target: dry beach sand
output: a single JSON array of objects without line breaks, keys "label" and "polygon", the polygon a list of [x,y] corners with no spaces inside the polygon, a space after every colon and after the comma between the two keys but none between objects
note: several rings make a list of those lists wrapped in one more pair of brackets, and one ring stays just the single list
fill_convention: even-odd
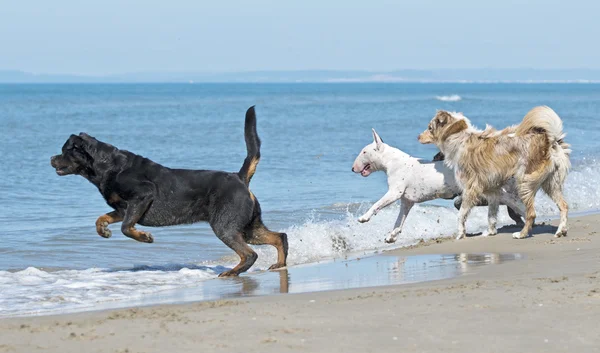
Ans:
[{"label": "dry beach sand", "polygon": [[393,251],[394,255],[469,253],[522,253],[526,258],[491,266],[482,266],[462,276],[444,280],[393,286],[336,291],[272,296],[61,315],[0,320],[0,352],[219,352],[351,352],[600,352],[600,216],[592,215],[572,219],[568,238],[554,239],[550,233],[556,228],[548,226],[536,227],[534,236],[524,240],[515,240],[510,237],[511,228],[494,237],[473,237],[459,241],[446,241]]}]

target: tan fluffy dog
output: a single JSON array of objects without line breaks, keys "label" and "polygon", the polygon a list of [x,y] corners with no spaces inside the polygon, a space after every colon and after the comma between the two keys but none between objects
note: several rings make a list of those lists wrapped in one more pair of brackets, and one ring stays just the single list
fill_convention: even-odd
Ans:
[{"label": "tan fluffy dog", "polygon": [[463,202],[459,212],[458,240],[465,236],[465,223],[470,211],[477,201],[480,195],[485,195],[489,202],[489,234],[495,234],[499,190],[513,176],[516,180],[519,194],[526,208],[526,222],[522,231],[513,234],[513,238],[524,238],[529,235],[536,216],[534,205],[534,198],[540,186],[557,205],[560,211],[560,223],[555,236],[559,237],[567,235],[567,222],[568,206],[563,196],[563,185],[570,167],[569,154],[569,145],[565,143],[561,119],[551,108],[544,106],[533,108],[525,117],[521,124],[498,131],[488,126],[484,131],[478,130],[472,126],[469,120],[460,113],[439,111],[429,124],[428,129],[419,135],[419,142],[424,144],[433,143],[444,153],[446,165],[454,169],[457,178],[463,189]]}]

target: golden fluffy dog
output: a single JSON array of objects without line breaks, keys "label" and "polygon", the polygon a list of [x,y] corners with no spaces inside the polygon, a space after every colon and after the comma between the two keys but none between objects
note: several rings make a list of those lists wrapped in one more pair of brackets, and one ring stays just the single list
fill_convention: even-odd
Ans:
[{"label": "golden fluffy dog", "polygon": [[529,235],[536,216],[534,205],[534,198],[540,187],[556,203],[560,211],[560,223],[555,236],[559,237],[567,235],[567,222],[568,206],[563,196],[563,185],[570,167],[569,154],[569,145],[565,143],[562,122],[558,115],[549,107],[542,106],[531,109],[520,124],[498,131],[489,126],[483,131],[475,129],[466,117],[459,113],[439,111],[430,122],[427,130],[419,135],[419,142],[424,144],[433,143],[444,153],[446,165],[454,169],[457,178],[463,189],[463,202],[459,212],[458,240],[465,236],[465,223],[470,211],[481,195],[485,195],[489,202],[489,234],[496,234],[496,220],[498,209],[498,197],[500,189],[511,177],[516,179],[519,194],[526,208],[526,221],[522,231],[513,234],[513,238],[524,238]]}]

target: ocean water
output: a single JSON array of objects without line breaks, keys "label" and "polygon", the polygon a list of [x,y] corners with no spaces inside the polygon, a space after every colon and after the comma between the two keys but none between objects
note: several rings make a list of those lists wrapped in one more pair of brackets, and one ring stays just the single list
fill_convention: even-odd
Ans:
[{"label": "ocean water", "polygon": [[[390,246],[382,241],[397,217],[398,205],[385,209],[364,225],[355,220],[388,189],[382,172],[363,178],[351,172],[351,164],[362,147],[372,141],[370,128],[376,128],[385,142],[417,157],[430,158],[437,152],[434,146],[419,145],[416,138],[438,109],[461,111],[480,127],[490,124],[499,128],[519,122],[528,110],[543,103],[552,107],[563,119],[568,142],[572,145],[572,169],[566,184],[566,195],[573,212],[594,212],[600,208],[600,191],[596,185],[600,174],[600,121],[600,85],[594,84],[183,84],[81,85],[0,85],[0,153],[3,162],[0,171],[0,313],[37,313],[138,296],[151,296],[162,291],[196,286],[237,263],[237,256],[214,236],[207,223],[150,229],[156,239],[154,244],[141,244],[120,234],[119,225],[112,225],[113,237],[107,240],[95,234],[95,219],[110,210],[95,187],[80,176],[58,177],[49,163],[50,156],[57,154],[70,134],[85,132],[105,142],[142,155],[169,167],[238,171],[245,156],[243,134],[244,110],[256,104],[262,157],[250,187],[261,203],[264,221],[270,229],[288,232],[290,246],[289,265],[304,264],[413,244],[420,239],[451,235],[455,231],[456,212],[448,201],[434,201],[414,207],[398,242]],[[557,209],[547,197],[539,194],[537,205],[539,220],[557,216]],[[263,270],[276,260],[274,248],[255,247],[260,256],[253,270]],[[485,230],[486,208],[478,208],[469,219],[468,232]],[[510,223],[502,206],[500,224]]]}]

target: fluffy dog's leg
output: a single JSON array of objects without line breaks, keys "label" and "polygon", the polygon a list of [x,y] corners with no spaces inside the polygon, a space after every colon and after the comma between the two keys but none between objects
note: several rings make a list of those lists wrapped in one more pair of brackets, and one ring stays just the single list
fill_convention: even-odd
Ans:
[{"label": "fluffy dog's leg", "polygon": [[378,211],[396,201],[402,197],[402,193],[393,192],[389,191],[379,200],[363,215],[357,220],[362,223],[368,222],[373,215],[377,214]]},{"label": "fluffy dog's leg", "polygon": [[555,183],[555,179],[551,177],[542,184],[542,187],[544,191],[557,205],[560,211],[560,222],[557,230],[554,237],[561,237],[567,235],[568,228],[567,224],[568,216],[568,205],[564,198],[562,190],[562,185]]},{"label": "fluffy dog's leg", "polygon": [[484,236],[492,236],[497,234],[497,227],[496,229],[497,222],[499,203],[499,196],[496,194],[487,194],[486,197],[488,204],[488,229],[487,233],[484,233]]},{"label": "fluffy dog's leg", "polygon": [[105,238],[110,238],[112,234],[111,230],[108,227],[108,225],[114,223],[122,221],[123,217],[116,211],[111,212],[106,214],[99,217],[96,222],[96,227],[97,233],[101,236]]},{"label": "fluffy dog's leg", "polygon": [[140,242],[151,243],[153,242],[153,238],[150,232],[140,231],[135,228],[135,225],[144,214],[147,210],[152,200],[150,199],[144,199],[138,200],[128,201],[128,206],[125,212],[125,214],[121,228],[123,234],[131,238]]},{"label": "fluffy dog's leg", "polygon": [[456,239],[458,240],[466,237],[466,230],[465,226],[467,218],[471,210],[477,201],[480,193],[475,193],[469,190],[469,192],[466,188],[462,196],[462,203],[459,211],[458,218],[458,233]]},{"label": "fluffy dog's leg", "polygon": [[385,239],[385,243],[393,243],[396,241],[397,237],[401,232],[405,221],[407,216],[414,204],[414,202],[404,199],[406,198],[401,198],[401,209],[395,224],[394,228]]},{"label": "fluffy dog's leg", "polygon": [[288,247],[287,234],[275,232],[268,230],[260,220],[256,220],[251,228],[246,233],[246,237],[249,244],[256,245],[261,245],[266,244],[274,246],[277,250],[278,256],[277,262],[269,267],[269,270],[272,270],[285,267],[288,253]]},{"label": "fluffy dog's leg", "polygon": [[534,223],[536,216],[534,201],[537,190],[539,186],[539,182],[528,175],[524,177],[524,181],[519,182],[519,193],[522,200],[525,206],[526,212],[526,217],[525,224],[521,232],[517,232],[513,233],[513,238],[518,239],[522,239],[528,237],[530,233]]}]

